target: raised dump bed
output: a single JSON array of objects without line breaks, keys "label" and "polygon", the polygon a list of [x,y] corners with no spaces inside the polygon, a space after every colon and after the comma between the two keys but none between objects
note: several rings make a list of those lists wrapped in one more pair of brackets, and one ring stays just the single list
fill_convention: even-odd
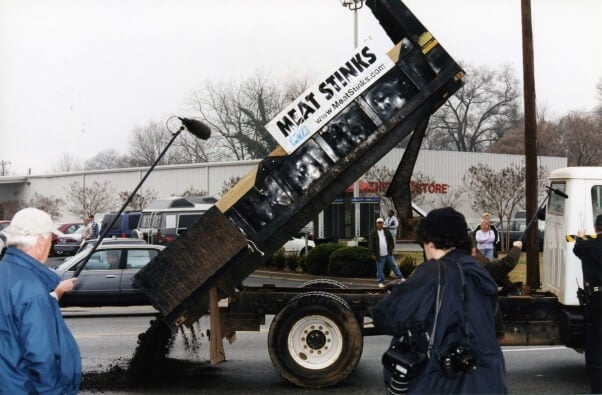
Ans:
[{"label": "raised dump bed", "polygon": [[135,281],[161,313],[166,323],[172,327],[192,323],[209,311],[209,288],[216,287],[220,296],[232,296],[239,284],[284,243],[416,128],[462,86],[463,71],[431,34],[399,0],[375,0],[366,2],[396,45],[387,52],[381,50],[382,44],[369,42],[361,45],[326,76],[305,92],[266,126],[280,145],[248,174],[180,238],[175,241],[137,275]]}]

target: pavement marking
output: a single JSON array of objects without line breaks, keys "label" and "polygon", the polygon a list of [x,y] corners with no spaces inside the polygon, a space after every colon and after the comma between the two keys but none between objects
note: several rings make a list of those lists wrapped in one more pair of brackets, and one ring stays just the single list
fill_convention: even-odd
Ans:
[{"label": "pavement marking", "polygon": [[503,352],[509,352],[538,351],[559,350],[565,349],[568,350],[568,348],[564,346],[553,346],[551,347],[531,347],[527,348],[511,349],[502,349]]}]

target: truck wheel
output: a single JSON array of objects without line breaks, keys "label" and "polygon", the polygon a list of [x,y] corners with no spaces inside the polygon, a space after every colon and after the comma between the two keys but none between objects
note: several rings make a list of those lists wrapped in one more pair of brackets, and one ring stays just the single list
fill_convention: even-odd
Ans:
[{"label": "truck wheel", "polygon": [[363,338],[359,323],[347,302],[338,296],[320,291],[312,291],[295,296],[290,300],[274,319],[271,324],[268,336],[268,348],[270,357],[274,366],[281,376],[292,383],[302,387],[317,388],[334,385],[347,378],[356,367],[361,357],[363,346]]},{"label": "truck wheel", "polygon": [[327,288],[347,289],[346,285],[336,280],[330,279],[322,278],[320,279],[315,279],[304,282],[300,287],[303,288],[329,289]]}]

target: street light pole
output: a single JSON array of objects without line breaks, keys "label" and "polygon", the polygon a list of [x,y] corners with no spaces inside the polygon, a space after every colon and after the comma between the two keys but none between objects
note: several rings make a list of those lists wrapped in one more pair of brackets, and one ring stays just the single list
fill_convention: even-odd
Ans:
[{"label": "street light pole", "polygon": [[[358,10],[363,7],[364,0],[341,0],[341,4],[345,7],[353,11],[354,15],[354,34],[353,49],[357,48],[358,44]],[[353,197],[356,201],[354,202],[355,232],[354,236],[359,237],[361,232],[360,223],[360,204],[357,200],[360,194],[360,185],[359,180],[356,180],[353,185]]]},{"label": "street light pole", "polygon": [[101,233],[95,243],[86,256],[78,266],[73,274],[73,278],[78,277],[92,255],[97,249],[108,232],[113,226],[125,209],[127,207],[142,185],[163,157],[169,148],[182,131],[187,130],[196,137],[203,140],[207,140],[210,136],[211,133],[210,128],[198,120],[178,117],[177,118],[183,123],[177,131],[173,132],[170,140],[163,150],[158,156],[126,200],[106,228],[102,229]]}]

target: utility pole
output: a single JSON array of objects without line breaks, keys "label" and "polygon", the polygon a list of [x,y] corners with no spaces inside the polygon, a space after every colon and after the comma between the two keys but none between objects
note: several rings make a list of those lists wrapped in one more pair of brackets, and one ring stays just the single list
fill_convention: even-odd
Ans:
[{"label": "utility pole", "polygon": [[[521,0],[522,40],[523,62],[523,85],[525,124],[525,162],[526,218],[532,218],[536,215],[537,207],[538,184],[537,153],[537,131],[536,108],[536,98],[534,74],[533,47],[533,41],[531,11],[531,0]],[[533,222],[527,231],[526,245],[527,269],[527,284],[532,289],[540,288],[539,258],[536,222]]]},{"label": "utility pole", "polygon": [[9,161],[0,160],[1,174],[1,176],[5,176],[8,175],[8,165],[9,165],[12,163]]}]

